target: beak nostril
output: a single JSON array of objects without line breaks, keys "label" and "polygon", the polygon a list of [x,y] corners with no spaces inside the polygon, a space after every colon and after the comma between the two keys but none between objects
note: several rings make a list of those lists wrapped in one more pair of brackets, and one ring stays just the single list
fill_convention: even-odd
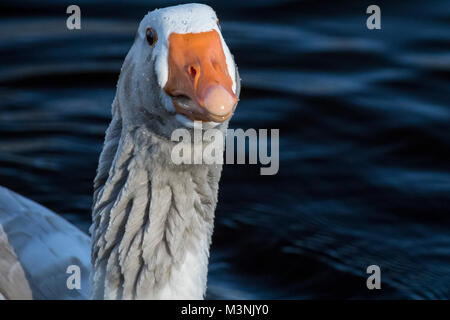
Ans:
[{"label": "beak nostril", "polygon": [[188,69],[188,71],[189,75],[193,78],[195,78],[195,77],[197,73],[196,69],[192,66],[191,65]]}]

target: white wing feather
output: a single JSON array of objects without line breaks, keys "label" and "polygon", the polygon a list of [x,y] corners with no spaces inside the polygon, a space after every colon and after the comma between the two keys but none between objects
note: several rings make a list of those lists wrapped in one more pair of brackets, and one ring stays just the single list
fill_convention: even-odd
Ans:
[{"label": "white wing feather", "polygon": [[[8,238],[5,243],[0,242],[0,253],[5,251],[8,243],[13,248],[24,271],[34,299],[87,299],[89,295],[90,249],[90,238],[74,226],[50,210],[5,188],[0,186],[0,224]],[[70,265],[80,266],[81,289],[69,289],[67,285],[68,278],[72,275],[66,272]],[[10,293],[3,291],[8,288],[0,288],[0,294],[8,298]],[[0,269],[2,260],[7,265],[5,255],[0,257]],[[18,297],[16,293],[11,297],[26,299],[26,295]],[[11,270],[0,270],[2,275]],[[23,285],[18,283],[15,288],[19,288]]]},{"label": "white wing feather", "polygon": [[11,300],[20,299],[24,299],[28,300],[32,298],[31,290],[22,267],[12,246],[9,244],[7,236],[0,224],[0,300],[7,299]]}]

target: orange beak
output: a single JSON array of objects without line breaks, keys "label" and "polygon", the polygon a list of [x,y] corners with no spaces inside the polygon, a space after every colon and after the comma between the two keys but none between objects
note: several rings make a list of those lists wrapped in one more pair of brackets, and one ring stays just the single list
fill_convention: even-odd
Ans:
[{"label": "orange beak", "polygon": [[181,34],[173,33],[169,36],[168,75],[168,81],[164,88],[165,92],[171,96],[177,113],[181,114],[192,120],[222,122],[230,118],[237,103],[237,99],[232,89],[232,80],[228,72],[226,61],[219,35],[216,30],[206,32]]}]

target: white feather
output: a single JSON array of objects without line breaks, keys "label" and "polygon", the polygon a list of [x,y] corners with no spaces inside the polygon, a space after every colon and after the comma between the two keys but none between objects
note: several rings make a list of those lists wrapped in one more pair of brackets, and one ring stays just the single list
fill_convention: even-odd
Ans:
[{"label": "white feather", "polygon": [[[90,262],[90,241],[87,235],[65,220],[46,208],[3,187],[0,187],[0,224],[7,235],[9,244],[13,247],[28,280],[34,299],[83,299],[88,298]],[[78,265],[81,270],[81,289],[69,290],[66,285],[67,279],[70,275],[66,272],[68,265]]]}]

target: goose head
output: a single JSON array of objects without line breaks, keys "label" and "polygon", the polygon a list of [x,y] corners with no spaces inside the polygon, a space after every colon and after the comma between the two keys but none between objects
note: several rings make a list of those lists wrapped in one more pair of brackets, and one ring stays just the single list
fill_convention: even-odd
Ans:
[{"label": "goose head", "polygon": [[195,121],[202,121],[204,129],[219,126],[225,129],[236,107],[239,93],[239,78],[234,60],[222,36],[218,19],[213,9],[206,5],[198,4],[185,4],[152,11],[145,16],[139,26],[134,43],[125,60],[118,83],[118,97],[122,116],[125,122],[134,125],[148,124],[152,126],[152,130],[165,136],[169,135],[176,128],[192,128]]}]

